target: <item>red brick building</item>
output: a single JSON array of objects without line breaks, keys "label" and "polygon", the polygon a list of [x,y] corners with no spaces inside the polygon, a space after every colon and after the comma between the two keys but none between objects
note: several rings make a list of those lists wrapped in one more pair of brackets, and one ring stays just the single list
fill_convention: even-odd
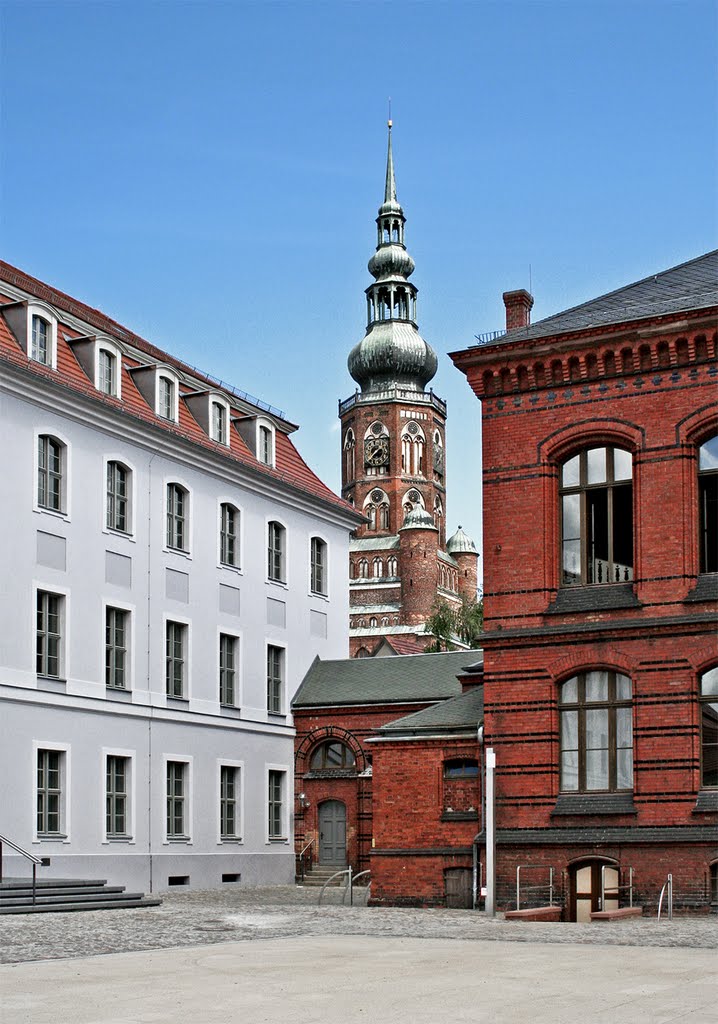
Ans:
[{"label": "red brick building", "polygon": [[[654,906],[668,873],[673,875],[676,903],[701,908],[718,899],[718,648],[716,644],[718,441],[716,318],[718,311],[718,252],[713,252],[532,325],[532,298],[524,291],[505,293],[508,332],[493,341],[451,355],[482,403],[485,570],[484,667],[485,742],[496,750],[498,902],[506,906],[514,897],[517,865],[528,865],[534,901],[546,900],[549,867],[567,917],[582,920],[599,907],[602,867],[623,901],[632,870],[635,902]],[[383,792],[376,778],[375,805]]]},{"label": "red brick building", "polygon": [[[315,662],[295,696],[292,707],[297,734],[295,764],[295,837],[297,854],[306,848],[305,867],[350,865],[357,871],[369,869],[373,843],[376,838],[372,809],[373,757],[377,745],[368,743],[381,727],[407,716],[418,720],[417,712],[452,706],[454,698],[462,701],[462,682],[480,677],[480,663],[471,665],[480,654],[474,651]],[[411,818],[411,807],[422,808],[424,799],[413,800],[417,786],[423,787],[423,775],[418,774],[400,804],[409,808],[407,817],[397,812],[396,797],[388,793],[380,812],[379,835],[393,837],[389,844],[396,847]],[[471,816],[456,819],[463,826],[444,842],[457,845],[465,863],[467,843],[464,832],[476,834],[478,798],[474,796],[466,803],[473,808]],[[456,735],[451,739],[452,751],[464,750],[464,737]],[[472,727],[473,749],[466,755],[475,760],[476,727]],[[470,784],[476,790],[475,772]],[[468,838],[469,862],[472,855]]]},{"label": "red brick building", "polygon": [[349,354],[348,368],[360,389],[339,404],[342,454],[342,495],[367,517],[350,545],[350,652],[352,656],[372,656],[384,638],[393,636],[423,646],[424,626],[437,597],[458,608],[463,597],[472,602],[477,596],[477,551],[461,528],[446,542],[446,403],[426,387],[437,371],[437,355],[419,333],[417,325],[417,289],[409,280],[415,265],[404,244],[405,217],[396,195],[390,125],[384,201],[377,216],[377,247],[367,266],[375,281],[367,288],[367,333]]}]

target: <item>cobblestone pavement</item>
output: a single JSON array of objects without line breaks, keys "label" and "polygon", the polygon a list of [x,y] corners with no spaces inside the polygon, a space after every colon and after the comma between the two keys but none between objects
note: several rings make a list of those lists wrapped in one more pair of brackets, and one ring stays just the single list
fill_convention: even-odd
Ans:
[{"label": "cobblestone pavement", "polygon": [[[506,922],[500,915],[492,920],[480,912],[465,910],[351,907],[340,905],[341,893],[335,889],[326,894],[323,906],[318,906],[318,888],[270,887],[253,889],[238,888],[163,894],[163,905],[154,908],[8,916],[0,918],[0,963],[81,957],[109,953],[199,946],[241,940],[285,938],[295,936],[359,935],[384,937],[668,947],[718,949],[718,917],[676,917],[673,921],[642,918],[613,923],[585,924]],[[365,902],[366,890],[356,890],[357,901]]]}]

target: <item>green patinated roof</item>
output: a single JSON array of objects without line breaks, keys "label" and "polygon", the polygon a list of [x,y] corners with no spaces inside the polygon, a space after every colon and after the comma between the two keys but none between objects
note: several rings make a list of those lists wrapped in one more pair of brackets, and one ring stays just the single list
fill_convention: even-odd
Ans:
[{"label": "green patinated roof", "polygon": [[385,725],[378,732],[383,735],[412,735],[426,733],[449,732],[476,730],[483,719],[483,686],[477,686],[453,698]]},{"label": "green patinated roof", "polygon": [[317,658],[308,671],[292,702],[292,708],[334,705],[345,705],[445,700],[462,692],[457,677],[470,667],[482,665],[483,655],[479,650],[376,658],[364,658],[323,661]]}]

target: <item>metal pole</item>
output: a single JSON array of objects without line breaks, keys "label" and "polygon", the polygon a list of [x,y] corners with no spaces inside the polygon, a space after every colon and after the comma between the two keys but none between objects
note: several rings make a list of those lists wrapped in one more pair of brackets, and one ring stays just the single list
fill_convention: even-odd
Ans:
[{"label": "metal pole", "polygon": [[348,879],[350,899],[350,906],[353,906],[353,889],[352,870],[351,865],[348,870]]},{"label": "metal pole", "polygon": [[486,914],[491,917],[495,917],[496,877],[495,854],[495,812],[494,779],[496,760],[493,748],[486,748],[486,856],[487,892],[485,904]]},{"label": "metal pole", "polygon": [[549,897],[549,905],[553,906],[554,880],[554,868],[550,866]]},{"label": "metal pole", "polygon": [[672,920],[673,916],[673,878],[672,873],[668,873],[669,897],[669,920],[673,921]]},{"label": "metal pole", "polygon": [[516,871],[516,910],[518,911],[520,908],[520,875],[521,865],[518,865]]},{"label": "metal pole", "polygon": [[32,900],[33,906],[36,902],[36,872],[37,866],[35,862],[33,862],[33,893]]},{"label": "metal pole", "polygon": [[633,869],[631,866],[629,869],[629,907],[633,908]]}]

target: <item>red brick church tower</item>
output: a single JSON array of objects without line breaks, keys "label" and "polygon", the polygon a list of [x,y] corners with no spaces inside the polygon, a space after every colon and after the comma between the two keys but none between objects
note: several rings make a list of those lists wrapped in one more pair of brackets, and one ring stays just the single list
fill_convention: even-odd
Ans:
[{"label": "red brick church tower", "polygon": [[384,201],[377,216],[377,247],[367,266],[375,281],[367,288],[367,333],[349,354],[348,370],[360,388],[340,405],[342,456],[342,495],[368,518],[350,544],[350,655],[367,656],[389,647],[397,653],[418,653],[427,645],[424,626],[437,596],[458,607],[462,597],[476,598],[478,554],[473,543],[461,529],[446,541],[446,480],[445,437],[446,403],[426,387],[437,371],[437,355],[419,334],[416,315],[417,289],[409,280],[415,265],[404,244],[405,217],[396,195],[390,120]]}]

